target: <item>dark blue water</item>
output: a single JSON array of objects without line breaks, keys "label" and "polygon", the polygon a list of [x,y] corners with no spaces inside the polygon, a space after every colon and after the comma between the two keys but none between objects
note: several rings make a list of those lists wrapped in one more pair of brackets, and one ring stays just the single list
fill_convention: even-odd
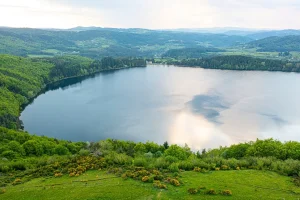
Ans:
[{"label": "dark blue water", "polygon": [[181,144],[186,143],[194,149],[209,148],[263,138],[268,138],[272,137],[283,141],[290,140],[300,140],[300,74],[275,72],[256,72],[211,70],[196,68],[190,68],[156,65],[143,68],[133,68],[106,73],[102,73],[74,84],[68,80],[63,87],[51,90],[41,95],[30,105],[26,107],[21,116],[27,131],[41,135],[76,141],[96,141],[109,138],[138,141],[152,141],[160,143],[165,142]]}]

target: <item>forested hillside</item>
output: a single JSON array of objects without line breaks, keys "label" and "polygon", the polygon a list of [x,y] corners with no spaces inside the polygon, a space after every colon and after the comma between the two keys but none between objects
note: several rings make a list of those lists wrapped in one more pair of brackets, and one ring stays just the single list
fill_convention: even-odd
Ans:
[{"label": "forested hillside", "polygon": [[216,48],[210,47],[200,47],[194,48],[172,49],[163,54],[162,57],[168,57],[178,59],[199,58],[203,57],[207,54],[205,53],[220,52],[224,52],[224,50]]},{"label": "forested hillside", "polygon": [[94,30],[76,31],[70,30],[66,31],[58,30],[48,30],[28,29],[0,28],[0,53],[4,53],[25,56],[49,56],[67,54],[75,54],[99,59],[106,56],[121,57],[125,57],[129,56],[136,57],[152,57],[156,55],[161,55],[170,49],[196,47],[200,45],[221,47],[225,47],[242,44],[253,40],[242,36],[231,36],[219,34],[188,33],[164,31],[156,31],[141,29],[112,29],[98,28]]},{"label": "forested hillside", "polygon": [[249,47],[247,48],[257,48],[257,51],[268,52],[277,52],[296,51],[300,51],[300,35],[289,35],[291,36],[279,37],[270,37],[255,41],[251,42],[245,46]]},{"label": "forested hillside", "polygon": [[258,40],[270,37],[275,37],[273,36],[279,37],[283,37],[293,35],[300,35],[300,30],[288,29],[284,30],[280,30],[266,31],[258,31],[254,33],[249,34],[245,34],[249,37]]},{"label": "forested hillside", "polygon": [[196,66],[204,68],[215,69],[238,70],[249,70],[272,71],[295,72],[300,72],[300,62],[291,62],[279,60],[264,59],[256,58],[245,56],[217,56],[215,57],[199,59],[186,59],[174,61],[167,61],[167,64],[179,65],[184,66]]},{"label": "forested hillside", "polygon": [[16,129],[22,128],[22,124],[19,120],[20,108],[38,95],[41,90],[45,88],[46,85],[65,78],[83,76],[106,70],[140,66],[146,66],[144,59],[115,59],[108,57],[101,60],[91,60],[93,59],[77,56],[70,56],[47,58],[32,59],[8,55],[0,55],[0,122],[0,126]]}]

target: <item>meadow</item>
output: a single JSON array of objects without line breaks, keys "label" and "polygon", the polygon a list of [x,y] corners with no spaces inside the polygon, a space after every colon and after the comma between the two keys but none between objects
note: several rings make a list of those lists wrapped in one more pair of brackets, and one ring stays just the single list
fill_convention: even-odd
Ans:
[{"label": "meadow", "polygon": [[[294,185],[289,177],[279,175],[273,172],[252,170],[230,171],[217,171],[208,173],[188,172],[181,172],[180,174],[183,184],[177,187],[168,184],[167,189],[158,189],[154,187],[152,183],[145,183],[141,181],[137,181],[130,179],[126,180],[104,171],[90,170],[80,177],[70,177],[67,175],[57,178],[53,177],[45,178],[38,178],[26,183],[14,186],[10,186],[6,188],[6,192],[0,196],[2,200],[41,199],[57,200],[60,199],[87,199],[91,200],[102,199],[166,199],[230,199],[234,200],[245,199],[286,199],[295,200],[300,198],[300,188]],[[196,194],[189,194],[188,189],[195,188],[200,191]],[[229,190],[232,194],[226,195],[219,193],[225,190]],[[220,194],[207,194],[206,191],[213,190]]]}]

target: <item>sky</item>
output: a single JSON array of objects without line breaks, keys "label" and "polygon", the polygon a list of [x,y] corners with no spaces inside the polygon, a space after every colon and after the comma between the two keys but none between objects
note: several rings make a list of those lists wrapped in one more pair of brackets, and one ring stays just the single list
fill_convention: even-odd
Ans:
[{"label": "sky", "polygon": [[46,28],[69,28],[79,26],[92,26],[105,27],[128,28],[167,29],[184,28],[201,28],[224,27],[238,27],[260,29],[300,29],[300,0],[25,0],[0,0],[0,26],[19,27]]}]

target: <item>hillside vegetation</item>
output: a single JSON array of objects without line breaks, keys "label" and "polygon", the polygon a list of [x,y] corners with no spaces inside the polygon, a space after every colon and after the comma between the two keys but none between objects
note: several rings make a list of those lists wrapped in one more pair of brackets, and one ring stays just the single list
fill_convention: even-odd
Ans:
[{"label": "hillside vegetation", "polygon": [[[38,194],[46,198],[55,198],[63,199],[80,198],[70,195],[70,191],[74,189],[74,194],[83,195],[87,198],[105,197],[109,199],[141,196],[145,197],[161,195],[161,199],[183,199],[187,198],[194,199],[201,197],[216,199],[221,199],[231,196],[234,200],[246,196],[250,199],[261,197],[268,199],[276,197],[293,199],[300,196],[300,181],[299,177],[300,167],[300,142],[282,142],[271,139],[245,143],[199,152],[192,152],[188,146],[181,147],[177,145],[170,145],[166,142],[162,145],[151,142],[141,143],[108,139],[103,141],[91,143],[65,141],[39,136],[34,136],[23,132],[0,128],[0,154],[2,158],[0,162],[0,193],[6,200],[10,195],[17,199],[21,194],[17,191],[22,190],[23,199],[31,199]],[[97,187],[103,194],[90,192]],[[127,193],[128,186],[135,187]],[[53,191],[57,192],[52,196]]]},{"label": "hillside vegetation", "polygon": [[161,61],[163,60],[157,60],[157,62],[164,62],[168,64],[191,67],[199,67],[211,69],[237,70],[249,70],[268,71],[272,71],[295,72],[300,72],[300,62],[292,62],[281,60],[276,60],[257,58],[247,56],[234,55],[230,56],[217,56],[208,58],[196,59],[170,60]]},{"label": "hillside vegetation", "polygon": [[170,50],[163,54],[162,57],[166,57],[178,59],[196,58],[201,58],[207,55],[206,54],[206,53],[217,52],[224,52],[224,50],[216,48],[210,47],[199,47],[195,48],[191,48],[175,49]]},{"label": "hillside vegetation", "polygon": [[25,56],[51,56],[65,54],[74,54],[99,59],[106,56],[121,57],[151,57],[165,53],[167,50],[172,49],[190,47],[196,47],[200,45],[221,47],[225,47],[242,44],[253,40],[242,36],[231,36],[219,34],[187,33],[181,32],[159,31],[154,31],[142,29],[111,29],[99,28],[95,30],[76,31],[70,30],[64,31],[58,30],[52,31],[48,30],[28,29],[0,28],[0,53],[4,53],[9,54]]},{"label": "hillside vegetation", "polygon": [[251,42],[246,45],[249,48],[257,48],[257,51],[268,52],[277,52],[296,51],[300,51],[300,35],[289,35],[291,36],[279,37],[275,37],[277,36],[271,37],[270,37],[255,41]]}]

